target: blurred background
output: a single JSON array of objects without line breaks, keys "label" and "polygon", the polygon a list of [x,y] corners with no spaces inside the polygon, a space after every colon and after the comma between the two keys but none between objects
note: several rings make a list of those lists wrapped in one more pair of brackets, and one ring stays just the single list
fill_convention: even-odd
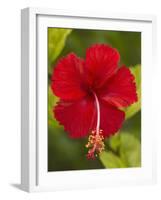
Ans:
[{"label": "blurred background", "polygon": [[[141,167],[141,32],[110,31],[94,30],[73,29],[52,28],[48,28],[48,171],[78,170],[87,169],[119,168],[137,167]],[[126,119],[123,126],[120,131],[110,138],[105,140],[106,149],[96,160],[86,160],[86,154],[88,150],[84,147],[87,142],[87,138],[81,139],[70,139],[64,129],[54,118],[52,110],[54,106],[59,99],[52,93],[50,86],[50,80],[52,71],[59,58],[66,55],[71,52],[73,52],[84,59],[86,50],[88,47],[96,43],[102,43],[107,44],[115,48],[119,51],[121,59],[120,60],[120,65],[123,64],[130,68],[136,79],[137,91],[139,99],[138,102],[125,109]]]}]

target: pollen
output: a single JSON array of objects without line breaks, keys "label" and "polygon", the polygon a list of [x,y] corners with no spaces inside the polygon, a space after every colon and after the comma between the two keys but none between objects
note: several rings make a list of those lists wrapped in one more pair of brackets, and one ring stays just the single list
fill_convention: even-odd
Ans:
[{"label": "pollen", "polygon": [[103,130],[99,130],[99,134],[98,132],[95,131],[97,130],[93,130],[89,136],[88,141],[87,145],[86,143],[86,148],[89,148],[87,155],[87,158],[90,159],[95,159],[95,157],[97,157],[99,153],[100,153],[105,149],[104,140],[103,142],[104,138],[102,132],[103,134]]}]

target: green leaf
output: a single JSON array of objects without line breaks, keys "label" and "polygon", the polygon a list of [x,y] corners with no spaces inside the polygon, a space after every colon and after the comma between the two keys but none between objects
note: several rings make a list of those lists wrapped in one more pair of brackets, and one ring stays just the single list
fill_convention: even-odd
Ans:
[{"label": "green leaf", "polygon": [[120,147],[121,140],[120,139],[120,134],[118,133],[116,134],[115,135],[110,137],[109,140],[109,145],[112,150],[116,152],[117,152],[119,147]]},{"label": "green leaf", "polygon": [[100,154],[100,159],[103,164],[106,168],[122,168],[126,167],[126,166],[122,160],[116,155],[110,151],[108,152],[105,151]]},{"label": "green leaf", "polygon": [[109,151],[105,151],[100,154],[100,159],[103,165],[107,168],[120,168],[125,167],[123,168],[132,167],[140,167],[141,165],[141,148],[140,141],[133,135],[129,133],[125,132],[119,132],[119,134],[111,137],[109,140]]},{"label": "green leaf", "polygon": [[54,95],[53,94],[51,89],[49,86],[48,91],[48,125],[52,127],[57,126],[59,126],[58,123],[54,118],[53,109],[56,104],[56,103],[58,100],[58,98]]},{"label": "green leaf", "polygon": [[48,61],[49,71],[51,71],[51,67],[53,63],[59,55],[61,52],[65,44],[65,41],[68,35],[70,34],[71,30],[71,29],[54,28],[48,28]]},{"label": "green leaf", "polygon": [[138,101],[127,108],[125,109],[126,119],[128,119],[135,115],[139,110],[140,112],[141,106],[141,67],[140,65],[136,65],[136,66],[130,68],[131,71],[135,77],[137,92],[138,97]]},{"label": "green leaf", "polygon": [[120,134],[121,138],[120,153],[120,157],[128,167],[140,167],[141,165],[141,146],[139,140],[131,134],[123,132],[121,133]]}]

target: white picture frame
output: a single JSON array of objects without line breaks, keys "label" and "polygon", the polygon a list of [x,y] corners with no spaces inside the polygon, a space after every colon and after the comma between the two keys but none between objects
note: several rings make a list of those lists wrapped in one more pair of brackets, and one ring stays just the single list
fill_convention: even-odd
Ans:
[{"label": "white picture frame", "polygon": [[[64,189],[105,187],[109,186],[126,184],[130,185],[143,184],[151,184],[156,182],[156,160],[155,135],[152,137],[149,136],[154,123],[153,112],[153,103],[150,91],[152,90],[152,73],[150,68],[155,67],[156,43],[156,20],[154,16],[145,16],[125,14],[117,14],[97,12],[93,13],[73,11],[66,11],[38,8],[26,8],[22,10],[21,23],[21,43],[22,47],[21,64],[22,68],[21,73],[21,130],[22,137],[21,142],[21,189],[31,192],[36,191],[51,191]],[[47,37],[46,27],[59,27],[82,28],[94,28],[104,30],[117,30],[138,31],[142,32],[142,92],[142,164],[141,168],[103,170],[89,170],[75,171],[53,172],[47,172],[47,132],[45,133],[47,121],[47,99],[44,97],[47,91],[47,76],[45,76],[47,69],[47,47],[46,43]]]}]

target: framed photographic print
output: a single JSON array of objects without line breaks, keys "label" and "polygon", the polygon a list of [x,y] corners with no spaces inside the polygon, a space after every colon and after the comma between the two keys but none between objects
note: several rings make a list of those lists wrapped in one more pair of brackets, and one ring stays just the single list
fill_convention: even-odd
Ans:
[{"label": "framed photographic print", "polygon": [[22,79],[21,99],[22,121],[21,126],[22,138],[21,142],[22,160],[21,187],[27,191],[49,191],[63,189],[107,187],[105,186],[128,184],[143,184],[154,183],[156,178],[155,161],[155,135],[151,136],[154,120],[153,115],[152,94],[153,80],[152,67],[155,67],[155,17],[151,16],[126,15],[120,14],[73,12],[48,9],[27,8],[22,10],[21,24],[22,36],[21,40],[22,48],[22,57],[21,61],[22,67],[21,75]]}]

